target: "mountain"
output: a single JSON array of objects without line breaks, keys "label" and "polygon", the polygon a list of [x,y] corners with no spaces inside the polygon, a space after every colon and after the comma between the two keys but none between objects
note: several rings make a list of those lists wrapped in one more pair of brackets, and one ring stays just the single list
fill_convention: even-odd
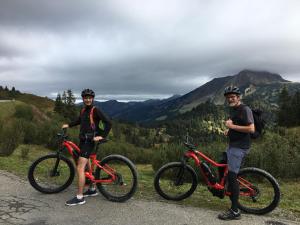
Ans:
[{"label": "mountain", "polygon": [[283,86],[287,86],[289,91],[294,92],[300,89],[300,83],[291,82],[282,78],[279,74],[264,71],[242,70],[237,74],[223,77],[215,78],[201,86],[182,96],[174,96],[168,99],[158,100],[149,100],[142,102],[132,102],[124,103],[115,101],[110,101],[97,103],[107,114],[113,118],[132,122],[145,123],[151,123],[155,121],[159,121],[176,117],[176,116],[190,111],[202,103],[209,101],[217,105],[223,105],[225,101],[223,94],[224,88],[231,85],[238,86],[241,90],[243,99],[248,102],[257,101],[265,103],[276,107],[278,94]]},{"label": "mountain", "polygon": [[112,118],[126,121],[135,122],[142,122],[155,120],[157,116],[157,113],[160,113],[159,106],[166,104],[170,101],[172,101],[180,97],[180,95],[174,95],[169,98],[160,100],[158,99],[152,99],[141,102],[130,102],[126,103],[113,100],[108,101],[104,102],[95,102],[94,104],[99,107],[107,114]]},{"label": "mountain", "polygon": [[268,85],[275,84],[286,84],[292,82],[283,79],[280,75],[263,71],[258,71],[244,70],[235,75],[217,78],[215,78],[209,82],[203,85],[178,99],[177,108],[180,108],[180,112],[190,111],[194,107],[208,100],[209,100],[218,105],[224,104],[224,100],[223,91],[226,87],[231,85],[239,87],[241,91],[245,94],[250,94],[254,92],[257,88]]}]

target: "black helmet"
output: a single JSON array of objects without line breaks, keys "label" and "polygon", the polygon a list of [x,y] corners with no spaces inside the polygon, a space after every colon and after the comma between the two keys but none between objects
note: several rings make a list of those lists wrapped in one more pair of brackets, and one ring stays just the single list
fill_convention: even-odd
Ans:
[{"label": "black helmet", "polygon": [[82,97],[88,96],[92,96],[94,99],[95,95],[95,94],[93,90],[89,89],[84,89],[81,94]]},{"label": "black helmet", "polygon": [[241,95],[241,92],[238,87],[234,86],[229,86],[225,88],[224,91],[224,96],[229,95],[227,94],[232,94]]}]

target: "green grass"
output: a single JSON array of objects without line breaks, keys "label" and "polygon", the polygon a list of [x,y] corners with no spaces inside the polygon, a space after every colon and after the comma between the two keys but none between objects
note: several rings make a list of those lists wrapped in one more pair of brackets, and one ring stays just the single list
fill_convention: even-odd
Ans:
[{"label": "green grass", "polygon": [[[0,168],[7,171],[11,172],[22,177],[26,177],[27,175],[28,169],[34,160],[46,154],[51,152],[50,150],[45,148],[41,146],[31,145],[27,146],[23,145],[20,145],[14,152],[13,154],[8,157],[0,157]],[[26,156],[22,156],[22,148],[27,148],[25,147],[30,147],[27,157]]]},{"label": "green grass", "polygon": [[[154,172],[151,165],[144,165],[138,164],[137,168],[139,175],[138,179],[139,185],[135,198],[142,199],[146,199],[156,201],[162,201],[175,204],[191,206],[196,207],[207,208],[215,210],[224,210],[229,207],[230,203],[229,198],[220,199],[214,196],[207,190],[206,186],[199,184],[196,190],[190,198],[177,202],[167,201],[161,198],[155,191],[153,185]],[[33,161],[39,157],[50,153],[51,151],[41,146],[31,145],[20,145],[10,157],[0,157],[0,169],[8,171],[26,179],[29,166],[31,165]],[[285,217],[289,219],[300,220],[300,202],[298,201],[300,198],[300,184],[299,180],[279,181],[282,194],[281,201],[278,208],[270,214],[267,215],[274,216]],[[26,148],[29,148],[29,152],[25,151]],[[76,185],[76,179],[72,184]]]}]

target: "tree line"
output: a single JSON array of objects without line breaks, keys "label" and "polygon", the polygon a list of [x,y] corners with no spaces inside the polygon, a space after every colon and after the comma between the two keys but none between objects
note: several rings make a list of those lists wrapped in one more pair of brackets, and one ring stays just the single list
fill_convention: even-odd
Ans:
[{"label": "tree line", "polygon": [[278,102],[279,108],[277,115],[278,120],[277,121],[279,126],[288,127],[293,127],[300,126],[300,91],[298,91],[293,94],[289,94],[289,93],[286,87],[284,87],[280,93]]}]

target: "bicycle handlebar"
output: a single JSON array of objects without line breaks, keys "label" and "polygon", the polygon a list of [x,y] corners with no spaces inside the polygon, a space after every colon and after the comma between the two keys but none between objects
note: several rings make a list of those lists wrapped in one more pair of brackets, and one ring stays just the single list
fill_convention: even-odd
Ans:
[{"label": "bicycle handlebar", "polygon": [[[67,128],[62,128],[62,133],[57,133],[57,136],[63,139],[67,139],[68,137],[67,133],[66,135],[67,131]],[[109,141],[109,139],[105,138],[104,138],[99,141],[94,141],[98,144],[97,145],[105,143]]]},{"label": "bicycle handlebar", "polygon": [[190,149],[195,150],[197,147],[198,146],[190,142],[190,139],[194,140],[193,139],[190,135],[189,137],[188,131],[186,135],[185,138],[186,136],[184,143],[184,145]]}]

